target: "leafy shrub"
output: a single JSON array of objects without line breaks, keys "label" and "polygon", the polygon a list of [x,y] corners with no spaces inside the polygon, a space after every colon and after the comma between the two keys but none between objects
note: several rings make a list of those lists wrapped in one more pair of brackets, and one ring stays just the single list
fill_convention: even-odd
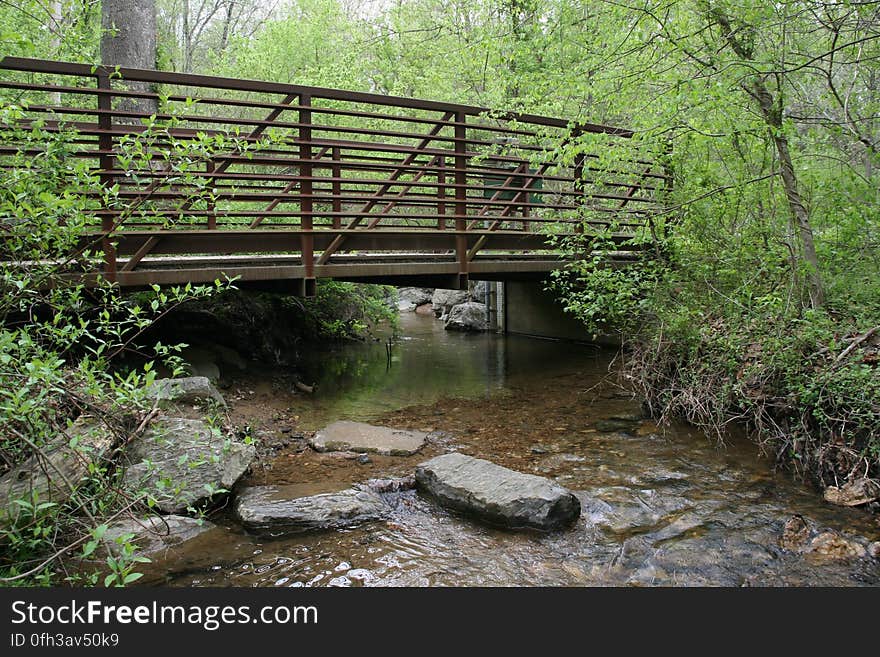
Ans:
[{"label": "leafy shrub", "polygon": [[[64,482],[71,495],[45,500],[34,494],[14,495],[0,515],[0,582],[51,584],[63,578],[96,584],[97,573],[67,571],[71,559],[92,557],[108,520],[139,506],[140,500],[128,498],[117,486],[113,455],[144,426],[151,409],[143,390],[155,377],[154,361],[165,361],[174,369],[179,348],[158,343],[150,347],[135,343],[155,318],[187,300],[211,294],[227,285],[155,287],[136,298],[123,296],[117,288],[101,280],[89,289],[75,276],[100,268],[95,243],[83,239],[98,205],[121,208],[120,225],[131,209],[118,198],[118,187],[103,187],[84,159],[74,157],[76,133],[71,130],[46,130],[39,121],[25,121],[21,106],[0,106],[0,146],[8,148],[0,193],[0,231],[3,235],[0,262],[0,416],[0,476],[29,461],[46,464],[48,453],[63,447],[90,464],[82,481]],[[111,437],[113,449],[96,459],[70,429],[81,415],[96,418]],[[104,564],[110,572],[104,584],[126,584],[136,579],[134,546],[127,544]],[[167,125],[152,121],[140,137],[128,140],[120,148],[128,162],[149,156],[148,144],[158,131],[168,138]],[[171,168],[181,175],[205,152],[205,145],[197,140],[177,143]],[[112,366],[119,356],[134,347],[151,358],[137,370],[122,370]],[[101,189],[99,198],[85,196],[83,191]],[[236,147],[214,140],[211,149]]]}]

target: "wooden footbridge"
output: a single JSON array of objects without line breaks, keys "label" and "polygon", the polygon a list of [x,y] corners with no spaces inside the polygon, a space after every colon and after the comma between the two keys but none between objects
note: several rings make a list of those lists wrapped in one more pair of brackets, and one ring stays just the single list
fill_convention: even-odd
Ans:
[{"label": "wooden footbridge", "polygon": [[[274,283],[310,295],[318,278],[460,288],[471,278],[497,280],[540,277],[563,264],[550,235],[606,233],[612,227],[613,239],[623,243],[651,222],[670,177],[656,162],[633,149],[624,157],[608,146],[632,142],[632,132],[618,128],[525,114],[499,114],[480,107],[278,83],[7,57],[0,62],[0,92],[4,101],[25,106],[24,124],[38,120],[49,131],[70,131],[74,157],[86,160],[98,184],[80,192],[92,202],[94,221],[81,238],[104,252],[100,271],[79,271],[86,281],[102,276],[122,286],[208,282],[226,276],[254,285]],[[7,169],[16,144],[0,144],[0,166]]]}]

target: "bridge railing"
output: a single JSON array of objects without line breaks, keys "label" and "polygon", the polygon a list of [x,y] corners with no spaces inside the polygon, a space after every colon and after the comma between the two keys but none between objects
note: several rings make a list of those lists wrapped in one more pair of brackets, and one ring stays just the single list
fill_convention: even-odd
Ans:
[{"label": "bridge railing", "polygon": [[[117,203],[95,209],[95,233],[104,237],[105,276],[111,280],[144,267],[154,256],[260,253],[299,254],[307,281],[346,251],[433,253],[433,257],[456,261],[460,279],[466,280],[470,262],[507,252],[546,249],[546,233],[595,231],[613,226],[622,239],[640,229],[657,207],[658,195],[669,179],[657,164],[635,151],[609,162],[602,145],[629,141],[633,133],[620,128],[525,114],[499,114],[479,107],[287,84],[6,57],[1,63],[0,93],[27,105],[28,116],[42,119],[47,130],[75,129],[78,158],[85,158],[106,187],[117,185]],[[168,152],[174,142],[193,142],[219,136],[231,138],[235,145],[190,161],[187,176],[171,165]],[[146,157],[126,156],[125,143],[152,130]],[[590,149],[571,147],[590,135]],[[101,199],[101,189],[82,192]]]}]

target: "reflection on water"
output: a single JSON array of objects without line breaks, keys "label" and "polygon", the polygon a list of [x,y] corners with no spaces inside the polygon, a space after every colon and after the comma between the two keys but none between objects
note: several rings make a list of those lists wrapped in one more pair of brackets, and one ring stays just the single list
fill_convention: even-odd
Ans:
[{"label": "reflection on water", "polygon": [[[337,419],[370,420],[384,415],[387,422],[430,414],[432,424],[450,433],[452,443],[433,446],[434,454],[450,446],[519,470],[552,477],[579,495],[583,515],[572,530],[550,534],[500,531],[447,512],[411,491],[386,495],[392,519],[348,530],[267,540],[251,536],[231,525],[209,534],[160,568],[163,583],[180,586],[669,585],[877,585],[880,581],[880,562],[869,557],[839,560],[780,547],[785,521],[800,514],[814,527],[877,540],[880,534],[876,520],[859,510],[829,507],[814,493],[757,456],[755,446],[741,440],[721,449],[694,429],[680,425],[662,433],[646,421],[630,432],[597,430],[597,421],[638,415],[639,404],[623,396],[608,373],[612,355],[586,347],[521,338],[451,334],[431,319],[407,314],[390,369],[386,367],[385,345],[378,343],[313,354],[307,370],[318,383],[319,394],[298,403],[306,429]],[[420,403],[416,411],[397,410]]]},{"label": "reflection on water", "polygon": [[300,366],[305,381],[316,384],[317,394],[299,409],[304,427],[315,429],[335,420],[344,419],[368,421],[391,411],[416,404],[430,403],[442,397],[460,397],[484,399],[501,390],[533,377],[595,362],[597,350],[586,346],[575,346],[517,336],[504,337],[496,334],[467,334],[444,331],[442,323],[429,316],[405,313],[401,317],[400,338],[394,342],[390,364],[384,341],[341,345],[307,354]]}]

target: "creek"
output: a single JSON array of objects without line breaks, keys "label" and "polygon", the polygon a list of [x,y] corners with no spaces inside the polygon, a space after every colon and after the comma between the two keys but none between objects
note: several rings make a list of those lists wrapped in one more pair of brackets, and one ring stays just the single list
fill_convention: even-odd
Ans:
[{"label": "creek", "polygon": [[[621,387],[616,372],[624,355],[592,347],[513,336],[451,333],[432,317],[406,313],[389,361],[384,342],[346,345],[309,353],[300,367],[303,380],[316,385],[314,395],[300,394],[287,384],[283,370],[249,371],[225,385],[235,422],[250,422],[274,448],[247,483],[297,484],[305,493],[337,490],[368,478],[409,475],[417,463],[452,448],[517,470],[550,477],[579,494],[583,506],[581,518],[571,530],[547,534],[499,530],[446,511],[412,491],[389,494],[392,519],[341,531],[302,534],[271,540],[251,536],[220,515],[221,529],[205,534],[154,567],[153,581],[172,586],[369,586],[827,585],[880,585],[880,560],[781,545],[786,522],[799,515],[815,531],[876,541],[880,536],[877,519],[862,510],[834,507],[789,473],[777,472],[754,444],[734,434],[723,444],[683,423],[661,428],[640,417],[640,403]],[[343,419],[432,431],[432,442],[416,457],[371,456],[367,464],[341,454],[319,454],[306,447],[298,435]]]}]

